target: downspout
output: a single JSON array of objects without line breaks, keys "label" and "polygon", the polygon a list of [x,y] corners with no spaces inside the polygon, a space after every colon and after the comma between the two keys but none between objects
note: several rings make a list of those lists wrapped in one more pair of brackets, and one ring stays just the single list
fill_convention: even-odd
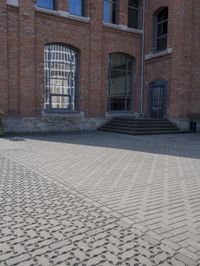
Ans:
[{"label": "downspout", "polygon": [[145,18],[146,4],[146,0],[143,0],[143,4],[142,21],[142,47],[141,56],[142,54],[141,62],[142,60],[141,65],[141,82],[140,99],[140,116],[143,117],[144,117],[143,106],[144,90],[144,69],[145,53]]}]

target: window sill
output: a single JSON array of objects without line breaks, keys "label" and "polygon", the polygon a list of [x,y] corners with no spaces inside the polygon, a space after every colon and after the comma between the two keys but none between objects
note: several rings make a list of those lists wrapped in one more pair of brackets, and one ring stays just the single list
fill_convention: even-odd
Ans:
[{"label": "window sill", "polygon": [[7,0],[7,5],[18,7],[19,5],[19,0]]},{"label": "window sill", "polygon": [[90,22],[90,18],[89,17],[85,17],[73,15],[68,12],[67,12],[60,10],[54,10],[43,8],[36,6],[36,11],[41,12],[47,14],[53,15],[63,18],[65,18],[78,21],[83,22],[89,23]]},{"label": "window sill", "polygon": [[167,48],[166,50],[158,52],[150,53],[146,55],[145,56],[145,60],[149,60],[158,58],[164,56],[172,54],[172,48]]},{"label": "window sill", "polygon": [[103,22],[103,26],[114,29],[118,30],[127,31],[125,32],[130,32],[134,33],[141,34],[144,32],[141,30],[130,28],[125,25],[118,24],[114,24],[105,22]]},{"label": "window sill", "polygon": [[84,112],[76,111],[59,110],[44,110],[42,113],[42,117],[48,118],[49,117],[56,117],[73,118],[80,118],[84,117]]}]

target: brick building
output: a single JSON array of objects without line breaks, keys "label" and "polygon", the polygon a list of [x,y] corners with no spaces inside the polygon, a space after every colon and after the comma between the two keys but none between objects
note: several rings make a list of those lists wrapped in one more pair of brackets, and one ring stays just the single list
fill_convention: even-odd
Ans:
[{"label": "brick building", "polygon": [[10,132],[39,131],[55,131],[85,129],[95,129],[111,117],[120,114],[158,118],[168,118],[178,124],[180,128],[188,130],[191,121],[197,122],[197,129],[200,130],[199,116],[200,110],[200,0],[192,0],[98,0],[0,0],[0,34],[1,38],[0,47],[0,108],[5,114],[4,122],[6,131]]}]

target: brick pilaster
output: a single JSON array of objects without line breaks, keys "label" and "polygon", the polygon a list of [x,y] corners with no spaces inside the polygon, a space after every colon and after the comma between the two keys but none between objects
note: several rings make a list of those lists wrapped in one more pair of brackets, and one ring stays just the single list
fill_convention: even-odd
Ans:
[{"label": "brick pilaster", "polygon": [[[173,18],[172,22],[173,24],[172,30],[173,29],[172,35],[173,33],[172,46],[173,47],[172,56],[171,93],[170,98],[170,116],[175,117],[180,117],[185,118],[188,114],[188,110],[190,110],[190,98],[191,82],[192,48],[192,38],[193,28],[192,23],[193,11],[193,7],[192,3],[187,1],[177,0],[173,13]],[[187,38],[185,37],[187,32]]]},{"label": "brick pilaster", "polygon": [[118,5],[119,11],[118,23],[121,25],[126,25],[127,27],[128,23],[128,0],[123,0],[119,1],[119,7]]},{"label": "brick pilaster", "polygon": [[8,82],[7,84],[8,70],[7,51],[7,9],[6,0],[1,0],[0,3],[0,34],[1,38],[0,45],[0,61],[1,59],[0,68],[0,111],[2,110],[6,115],[8,111]]},{"label": "brick pilaster", "polygon": [[19,65],[20,89],[20,114],[27,116],[34,115],[35,109],[35,0],[20,0],[19,13],[19,60],[20,58]]},{"label": "brick pilaster", "polygon": [[102,107],[101,104],[102,82],[102,22],[103,12],[102,14],[103,8],[103,1],[90,0],[90,16],[91,20],[90,27],[90,68],[90,91],[91,89],[90,98],[90,113],[92,113],[94,117],[95,116],[100,116]]}]

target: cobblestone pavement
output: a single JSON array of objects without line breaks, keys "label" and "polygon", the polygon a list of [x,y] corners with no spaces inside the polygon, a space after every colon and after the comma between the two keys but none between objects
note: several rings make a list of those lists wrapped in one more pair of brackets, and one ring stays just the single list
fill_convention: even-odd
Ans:
[{"label": "cobblestone pavement", "polygon": [[88,132],[86,133],[71,133],[63,135],[34,135],[21,138],[0,139],[0,265],[96,265],[181,265],[200,265],[200,135],[129,136],[102,132]]}]

